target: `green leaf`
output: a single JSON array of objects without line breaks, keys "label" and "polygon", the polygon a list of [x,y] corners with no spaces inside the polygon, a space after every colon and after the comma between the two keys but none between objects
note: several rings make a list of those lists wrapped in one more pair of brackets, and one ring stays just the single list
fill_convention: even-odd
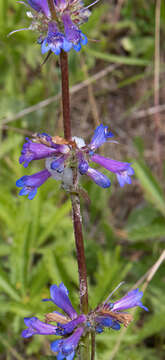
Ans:
[{"label": "green leaf", "polygon": [[135,171],[136,176],[137,176],[144,191],[145,196],[149,202],[153,203],[156,208],[164,215],[165,215],[165,200],[163,192],[157,181],[149,169],[141,160],[135,162],[133,166]]},{"label": "green leaf", "polygon": [[136,342],[140,342],[144,339],[148,337],[151,337],[152,335],[160,333],[162,331],[164,331],[165,325],[165,311],[163,312],[158,312],[153,315],[147,322],[144,327],[140,330],[137,336]]},{"label": "green leaf", "polygon": [[38,239],[38,245],[41,245],[52,233],[55,228],[57,232],[58,227],[62,226],[61,225],[61,223],[66,216],[71,210],[71,204],[70,200],[68,200],[57,209],[56,207],[53,213],[54,214],[50,214],[48,222],[45,227],[44,231],[41,234]]},{"label": "green leaf", "polygon": [[20,297],[18,293],[11,283],[10,282],[8,277],[6,273],[0,268],[0,287],[5,293],[9,295],[11,299],[18,301],[20,300]]},{"label": "green leaf", "polygon": [[0,255],[1,257],[6,256],[10,254],[10,245],[6,244],[0,244]]},{"label": "green leaf", "polygon": [[127,233],[128,239],[130,239],[132,241],[144,241],[148,239],[156,239],[161,238],[165,236],[165,220],[161,218],[160,218],[158,219],[157,219],[152,223],[150,225],[146,226],[137,227]]},{"label": "green leaf", "polygon": [[133,66],[146,66],[150,64],[150,61],[138,58],[129,57],[124,56],[120,56],[97,51],[87,48],[84,50],[91,55],[99,59],[119,64],[123,64]]},{"label": "green leaf", "polygon": [[22,137],[18,135],[12,135],[10,138],[10,136],[4,141],[3,142],[0,147],[0,158],[3,158],[6,153],[10,152],[18,145],[22,142]]}]

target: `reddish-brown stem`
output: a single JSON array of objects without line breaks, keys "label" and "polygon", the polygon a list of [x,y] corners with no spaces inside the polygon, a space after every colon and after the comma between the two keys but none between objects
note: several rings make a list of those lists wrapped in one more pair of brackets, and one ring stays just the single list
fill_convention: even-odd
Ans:
[{"label": "reddish-brown stem", "polygon": [[[86,264],[84,246],[82,227],[82,220],[80,208],[80,199],[78,193],[78,174],[76,166],[73,170],[73,191],[71,192],[72,210],[73,221],[75,240],[77,256],[78,268],[79,276],[80,298],[80,307],[82,312],[86,314],[88,313],[88,298],[87,277]],[[62,98],[63,118],[64,132],[64,136],[66,140],[71,140],[71,132],[70,109],[69,84],[68,62],[68,58],[67,53],[62,50],[60,54],[60,61],[62,84]],[[83,342],[84,344],[81,350],[81,360],[89,360],[89,335],[85,335]],[[54,4],[54,0],[48,0],[49,7],[51,14],[52,19],[56,20],[56,12]]]},{"label": "reddish-brown stem", "polygon": [[88,312],[88,294],[87,279],[87,275],[85,257],[84,244],[83,240],[82,225],[82,221],[80,209],[80,200],[78,195],[75,194],[71,196],[72,202],[72,210],[73,216],[74,232],[76,245],[77,253],[78,268],[79,274],[80,294],[80,302],[81,310],[84,314]]},{"label": "reddish-brown stem", "polygon": [[[78,266],[79,280],[80,302],[80,306],[81,312],[87,314],[88,312],[88,293],[87,280],[86,261],[85,256],[83,236],[82,227],[82,220],[80,208],[80,199],[78,193],[78,175],[77,168],[75,167],[72,169],[73,173],[73,187],[71,195],[72,207],[72,214],[74,231],[76,250]],[[63,113],[64,135],[67,140],[71,139],[71,129],[70,114],[69,91],[69,85],[68,64],[68,60],[67,55],[63,50],[60,56],[60,60],[62,79],[62,97]],[[89,360],[89,335],[85,335],[83,342],[83,345],[80,352],[80,356],[81,360]]]},{"label": "reddish-brown stem", "polygon": [[[80,305],[82,313],[88,313],[88,298],[87,277],[86,264],[84,247],[82,227],[82,221],[80,207],[80,201],[79,196],[77,192],[78,182],[78,177],[77,170],[75,167],[73,170],[73,192],[71,196],[72,204],[73,223],[76,247],[78,266],[79,277],[80,291]],[[71,139],[71,130],[70,113],[69,90],[69,86],[68,63],[68,58],[66,53],[63,50],[60,55],[60,61],[62,81],[62,97],[63,113],[64,135],[67,140]]]},{"label": "reddish-brown stem", "polygon": [[51,17],[53,20],[57,20],[57,18],[55,6],[54,0],[48,0],[48,4],[51,15]]},{"label": "reddish-brown stem", "polygon": [[93,331],[91,334],[91,360],[95,360],[95,334]]},{"label": "reddish-brown stem", "polygon": [[60,62],[62,81],[62,98],[63,116],[64,136],[66,140],[70,140],[71,138],[71,130],[70,111],[70,106],[69,87],[69,83],[68,64],[68,56],[66,52],[62,51],[60,55]]}]

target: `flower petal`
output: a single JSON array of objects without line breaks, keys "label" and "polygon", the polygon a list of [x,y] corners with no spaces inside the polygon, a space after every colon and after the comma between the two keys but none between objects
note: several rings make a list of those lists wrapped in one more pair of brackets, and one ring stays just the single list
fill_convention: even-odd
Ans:
[{"label": "flower petal", "polygon": [[73,353],[73,352],[77,347],[80,339],[84,331],[84,328],[80,327],[78,328],[77,328],[73,334],[62,341],[61,347],[62,353],[63,354],[67,356]]},{"label": "flower petal", "polygon": [[24,163],[24,165],[25,169],[32,160],[37,160],[49,157],[55,155],[53,154],[57,154],[59,150],[58,145],[57,146],[53,148],[40,143],[34,142],[26,138],[27,142],[25,143],[24,143],[20,158],[19,159],[20,164]]},{"label": "flower petal", "polygon": [[56,54],[57,55],[59,55],[62,49],[65,51],[69,51],[72,47],[72,43],[59,31],[57,25],[55,21],[51,21],[48,25],[48,31],[47,36],[42,43],[41,47],[41,51],[43,54],[48,51],[50,50]]},{"label": "flower petal", "polygon": [[70,16],[69,13],[70,12],[64,12],[63,17],[62,15],[62,20],[64,24],[64,28],[67,41],[68,41],[74,44],[75,45],[79,43],[81,39],[81,32],[72,21]]},{"label": "flower petal", "polygon": [[44,170],[39,172],[35,174],[28,176],[24,176],[17,180],[16,182],[16,186],[18,187],[22,187],[22,188],[19,194],[20,196],[29,194],[28,198],[31,200],[33,199],[37,192],[37,188],[41,186],[51,175],[48,171],[47,169]]},{"label": "flower petal", "polygon": [[113,137],[113,136],[112,132],[108,131],[108,127],[103,125],[104,124],[101,124],[95,129],[94,134],[91,141],[89,145],[89,147],[91,150],[95,150],[108,140],[109,138]]},{"label": "flower petal", "polygon": [[138,306],[142,308],[147,311],[148,311],[148,308],[143,305],[141,301],[142,295],[143,297],[143,292],[138,289],[137,289],[130,291],[130,292],[119,300],[114,303],[113,306],[112,311],[118,311],[127,309],[132,308]]},{"label": "flower petal", "polygon": [[36,317],[33,317],[29,318],[25,318],[24,320],[25,324],[28,328],[29,329],[25,329],[22,333],[22,337],[26,338],[36,334],[41,335],[51,335],[56,334],[56,332],[58,328],[55,326],[45,323],[41,321]]},{"label": "flower petal", "polygon": [[71,319],[75,319],[77,317],[77,313],[73,307],[69,299],[68,295],[68,291],[66,287],[65,287],[63,283],[61,283],[58,287],[56,284],[51,286],[50,289],[51,298],[54,303],[66,313],[68,314]]},{"label": "flower petal", "polygon": [[64,325],[61,325],[61,326],[63,329],[64,330],[64,334],[69,334],[69,333],[73,332],[73,331],[75,328],[76,327],[80,324],[85,322],[86,321],[86,317],[83,313],[82,315],[80,315],[75,319]]},{"label": "flower petal", "polygon": [[102,166],[112,172],[116,174],[118,181],[121,187],[122,187],[126,184],[131,184],[131,177],[134,173],[134,171],[130,164],[126,162],[122,162],[118,161],[108,158],[106,158],[100,155],[96,154],[92,154],[91,158],[91,162],[92,161]]},{"label": "flower petal", "polygon": [[96,317],[96,322],[100,325],[98,326],[105,327],[109,327],[115,330],[119,330],[120,329],[120,325],[118,321],[114,320],[112,317],[108,316],[107,317],[105,316],[106,317],[99,316],[101,317]]},{"label": "flower petal", "polygon": [[48,5],[47,0],[27,0],[27,1],[32,8],[38,12],[42,11],[40,12],[43,12],[48,18],[50,15],[50,13]]},{"label": "flower petal", "polygon": [[93,154],[95,155],[91,156],[91,161],[92,161],[102,166],[108,170],[112,172],[116,173],[128,170],[130,168],[130,164],[126,162],[122,162],[118,161],[108,158],[106,158],[98,154]]},{"label": "flower petal", "polygon": [[89,166],[87,173],[86,171],[86,175],[88,175],[95,183],[101,187],[105,188],[110,187],[111,183],[108,177],[96,170],[90,167]]}]

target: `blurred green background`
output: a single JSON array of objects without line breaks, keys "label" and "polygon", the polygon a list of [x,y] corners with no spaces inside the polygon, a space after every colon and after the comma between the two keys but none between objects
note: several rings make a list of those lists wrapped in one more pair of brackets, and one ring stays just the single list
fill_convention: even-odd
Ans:
[{"label": "blurred green background", "polygon": [[[126,331],[116,332],[112,330],[97,336],[97,360],[106,360],[163,359],[165,348],[165,313],[164,298],[165,274],[162,262],[163,254],[153,277],[149,282],[143,277],[159,259],[164,250],[165,232],[164,159],[165,128],[163,124],[164,116],[163,110],[158,114],[160,118],[159,129],[155,129],[155,117],[146,112],[154,106],[155,0],[106,0],[95,6],[89,21],[83,28],[89,39],[89,43],[79,55],[73,51],[69,53],[70,73],[70,84],[74,93],[71,97],[72,127],[74,135],[81,136],[88,141],[99,121],[111,127],[119,144],[105,144],[100,153],[118,160],[132,161],[136,173],[132,185],[121,189],[112,175],[112,189],[101,189],[86,179],[82,180],[91,200],[91,205],[85,199],[81,199],[89,284],[90,307],[97,306],[121,280],[126,280],[125,284],[114,296],[114,300],[124,294],[140,279],[141,288],[148,284],[143,301],[150,309],[149,314],[137,310],[134,315],[135,320]],[[46,63],[42,65],[44,59],[36,42],[36,35],[29,31],[23,31],[7,38],[9,31],[29,26],[29,20],[26,16],[25,7],[14,0],[0,0],[0,137],[0,312],[0,360],[40,359],[41,355],[51,355],[49,344],[52,337],[35,337],[24,341],[21,337],[21,332],[24,327],[23,317],[37,315],[42,319],[45,313],[53,310],[52,305],[40,302],[43,297],[48,297],[50,284],[63,282],[68,287],[73,304],[78,310],[78,278],[71,218],[71,202],[58,183],[51,179],[39,190],[35,199],[31,201],[24,197],[20,198],[15,183],[17,179],[26,174],[31,174],[43,168],[42,162],[31,164],[27,170],[18,164],[18,160],[25,136],[35,132],[47,132],[53,134],[62,135],[61,102],[50,98],[59,94],[60,88],[60,75],[58,58],[52,55]],[[165,2],[162,0],[160,20],[161,25],[160,79],[160,103],[163,107],[165,95],[164,81],[165,77]],[[81,85],[77,88],[73,87],[77,84]],[[47,98],[46,103],[40,103]]]}]

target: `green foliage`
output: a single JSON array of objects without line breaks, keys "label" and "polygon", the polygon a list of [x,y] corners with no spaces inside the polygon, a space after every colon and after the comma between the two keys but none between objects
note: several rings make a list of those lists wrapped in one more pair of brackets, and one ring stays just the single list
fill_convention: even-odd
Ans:
[{"label": "green foliage", "polygon": [[[23,318],[27,316],[38,316],[43,319],[45,313],[56,310],[52,304],[42,302],[41,298],[48,297],[50,284],[63,282],[68,287],[73,304],[79,311],[78,286],[78,277],[71,216],[71,205],[69,199],[60,188],[60,184],[51,178],[39,190],[35,199],[31,201],[24,197],[19,197],[15,184],[15,180],[28,173],[38,171],[39,167],[29,166],[28,171],[17,163],[24,137],[8,129],[0,133],[0,229],[0,355],[0,359],[30,359],[49,358],[49,343],[54,337],[34,337],[26,343],[21,339],[21,332],[24,327]],[[113,297],[112,301],[125,293],[141,278],[156,261],[164,247],[165,227],[165,202],[164,187],[145,158],[146,147],[141,136],[137,136],[134,142],[134,148],[138,149],[138,156],[132,159],[135,175],[133,190],[119,189],[112,176],[112,186],[110,190],[101,189],[90,181],[83,182],[91,200],[90,206],[82,198],[83,221],[89,285],[89,297],[90,309],[98,305],[119,282],[125,280],[125,284]],[[108,1],[96,6],[89,21],[82,29],[90,39],[99,39],[83,49],[88,72],[95,73],[108,63],[119,64],[120,68],[115,71],[113,79],[116,88],[126,93],[130,86],[133,97],[129,111],[126,105],[123,114],[119,113],[119,118],[127,118],[128,114],[138,108],[152,96],[154,90],[149,82],[149,89],[139,97],[133,87],[142,80],[142,85],[149,80],[153,73],[155,3],[151,1],[137,0],[126,0],[124,4],[118,21],[113,23],[113,1]],[[0,0],[0,65],[1,69],[0,86],[1,105],[0,112],[1,119],[11,116],[27,107],[37,103],[50,96],[58,94],[60,89],[58,61],[56,56],[41,68],[43,59],[36,41],[36,35],[29,31],[23,31],[7,38],[9,31],[29,26],[29,21],[25,15],[25,7],[12,0]],[[162,266],[148,286],[144,300],[150,310],[147,314],[141,311],[135,312],[135,320],[125,332],[107,331],[103,334],[97,336],[97,360],[110,360],[115,349],[115,359],[120,360],[134,359],[151,360],[163,359],[165,318],[163,294],[164,282],[164,270]],[[55,128],[61,128],[58,120],[59,104],[54,104],[25,116],[14,122],[14,127],[35,132],[42,130],[53,134]],[[81,61],[81,56],[71,51],[69,58],[71,86],[85,79]],[[89,119],[86,127],[80,124],[81,100],[76,105],[72,98],[73,114],[75,105],[78,109],[75,118],[80,132],[86,130],[93,119]],[[109,122],[110,112],[101,105],[100,112],[103,121]],[[123,132],[122,123],[114,118],[113,131]],[[162,0],[161,25],[165,24],[165,5]],[[99,98],[102,94],[98,84],[96,98],[99,108]],[[111,88],[108,81],[105,86],[108,90],[108,107]],[[130,135],[134,125],[130,122],[130,128],[126,127]],[[123,102],[130,96],[124,95]],[[140,194],[136,198],[137,188]],[[164,42],[160,44],[164,50]],[[164,66],[160,70],[163,75]],[[119,91],[118,98],[123,95]]]}]

